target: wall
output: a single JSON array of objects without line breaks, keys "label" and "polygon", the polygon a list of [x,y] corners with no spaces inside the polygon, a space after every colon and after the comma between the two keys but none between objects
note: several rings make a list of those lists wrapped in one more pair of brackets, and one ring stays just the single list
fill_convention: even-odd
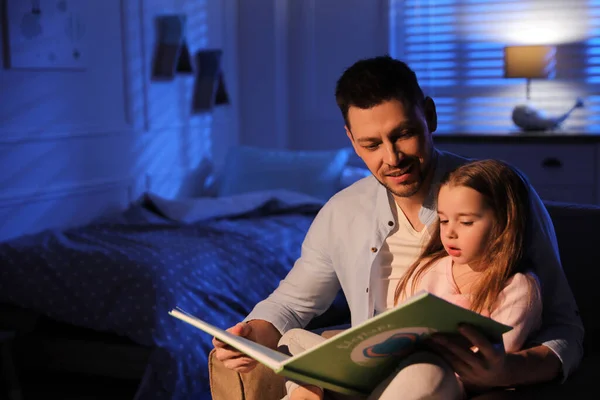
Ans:
[{"label": "wall", "polygon": [[291,10],[290,36],[289,73],[291,77],[288,95],[288,102],[290,110],[289,131],[289,144],[292,149],[332,149],[350,145],[344,130],[344,122],[335,101],[335,85],[344,70],[359,59],[381,55],[388,53],[388,25],[387,0],[345,0],[323,1],[312,0],[303,2],[292,2],[295,9]]},{"label": "wall", "polygon": [[240,114],[239,124],[240,128],[240,140],[243,144],[262,147],[279,148],[287,148],[287,56],[288,4],[293,2],[270,0],[252,0],[248,1],[238,0],[239,23],[238,27]]},{"label": "wall", "polygon": [[[237,143],[236,20],[236,1],[188,0],[92,0],[79,9],[84,26],[82,54],[87,57],[84,68],[79,70],[25,69],[0,69],[0,240],[49,227],[80,224],[106,213],[121,210],[140,195],[149,181],[153,190],[166,196],[185,195],[180,185],[204,159],[220,164],[229,145]],[[190,115],[190,104],[193,76],[179,76],[170,82],[156,82],[149,79],[155,35],[154,18],[158,13],[188,13],[187,34],[191,52],[204,48],[222,48],[224,52],[223,64],[232,105],[219,107],[212,113]],[[41,0],[41,6],[56,5],[56,1]],[[4,65],[7,51],[5,39],[2,51]]]},{"label": "wall", "polygon": [[324,1],[310,0],[294,1],[262,0],[240,1],[239,17],[240,21],[238,35],[240,64],[243,68],[240,75],[240,141],[245,144],[267,147],[299,149],[331,149],[349,145],[343,127],[343,121],[335,103],[334,92],[336,82],[344,69],[360,58],[386,54],[388,50],[388,0],[330,0]]}]

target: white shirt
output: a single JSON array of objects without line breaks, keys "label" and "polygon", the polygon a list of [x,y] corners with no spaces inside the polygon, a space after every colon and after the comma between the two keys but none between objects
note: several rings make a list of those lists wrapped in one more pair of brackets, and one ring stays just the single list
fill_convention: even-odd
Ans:
[{"label": "white shirt", "polygon": [[394,297],[396,286],[401,278],[418,257],[431,236],[429,231],[434,225],[426,226],[420,231],[415,230],[401,209],[390,194],[390,204],[395,220],[395,224],[390,234],[385,240],[373,267],[371,280],[372,280],[375,315],[394,307]]}]

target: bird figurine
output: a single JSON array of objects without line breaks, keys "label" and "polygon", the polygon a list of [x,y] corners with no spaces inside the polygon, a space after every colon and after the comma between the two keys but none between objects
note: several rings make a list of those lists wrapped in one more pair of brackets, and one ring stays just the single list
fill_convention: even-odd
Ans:
[{"label": "bird figurine", "polygon": [[524,131],[542,131],[555,129],[567,119],[575,109],[584,107],[584,103],[582,99],[578,98],[573,106],[561,116],[551,117],[546,116],[544,112],[526,104],[519,105],[515,107],[512,113],[512,119],[514,123]]}]

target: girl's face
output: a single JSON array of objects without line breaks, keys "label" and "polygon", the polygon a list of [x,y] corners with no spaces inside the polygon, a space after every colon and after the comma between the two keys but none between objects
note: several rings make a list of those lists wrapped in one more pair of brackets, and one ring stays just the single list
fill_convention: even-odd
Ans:
[{"label": "girl's face", "polygon": [[453,186],[446,184],[441,187],[438,196],[438,215],[440,219],[440,230],[441,240],[446,251],[456,264],[467,264],[474,270],[478,270],[478,262],[482,257],[494,224],[494,213],[486,204],[482,195],[474,189],[463,186]]}]

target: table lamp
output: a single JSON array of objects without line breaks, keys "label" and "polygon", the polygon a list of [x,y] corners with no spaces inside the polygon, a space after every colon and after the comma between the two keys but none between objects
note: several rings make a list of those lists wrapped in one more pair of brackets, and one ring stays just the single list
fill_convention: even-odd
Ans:
[{"label": "table lamp", "polygon": [[508,46],[504,48],[504,78],[526,78],[526,104],[519,104],[513,109],[512,116],[513,122],[522,129],[526,131],[536,130],[536,131],[553,129],[559,126],[571,113],[575,109],[583,106],[581,99],[578,99],[573,107],[563,115],[556,117],[547,117],[542,111],[537,109],[530,103],[531,79],[553,79],[556,65],[556,50],[554,46],[544,45],[529,45],[525,46]]},{"label": "table lamp", "polygon": [[556,49],[552,46],[535,45],[531,46],[507,46],[504,50],[504,76],[507,78],[526,78],[526,100],[530,101],[531,79],[550,79],[554,77],[556,63],[555,58]]}]

